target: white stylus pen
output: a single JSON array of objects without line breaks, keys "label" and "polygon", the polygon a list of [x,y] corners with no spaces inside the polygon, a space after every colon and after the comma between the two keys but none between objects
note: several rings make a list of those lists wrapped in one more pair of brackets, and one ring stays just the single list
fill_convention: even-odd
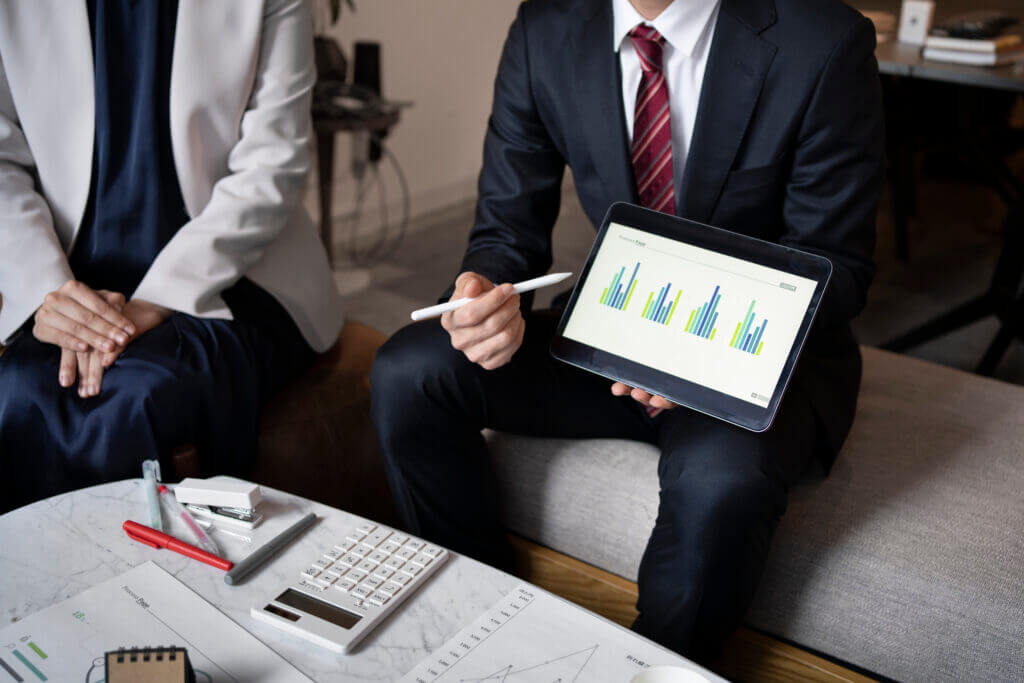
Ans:
[{"label": "white stylus pen", "polygon": [[[513,285],[514,292],[520,294],[559,283],[572,276],[571,272],[550,274],[520,282]],[[412,320],[417,321],[428,319],[459,308],[475,299],[466,297],[429,307],[416,310],[411,313]]]}]

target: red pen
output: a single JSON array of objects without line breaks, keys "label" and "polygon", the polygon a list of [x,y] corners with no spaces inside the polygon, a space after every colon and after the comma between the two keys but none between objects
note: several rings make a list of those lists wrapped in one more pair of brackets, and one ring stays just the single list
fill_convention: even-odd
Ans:
[{"label": "red pen", "polygon": [[180,540],[174,537],[133,521],[129,520],[124,522],[123,528],[128,536],[132,539],[155,548],[165,548],[226,571],[233,568],[233,563]]}]

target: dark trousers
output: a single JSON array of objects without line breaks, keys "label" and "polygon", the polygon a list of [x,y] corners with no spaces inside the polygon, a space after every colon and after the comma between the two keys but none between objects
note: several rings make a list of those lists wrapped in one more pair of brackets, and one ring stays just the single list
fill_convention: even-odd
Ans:
[{"label": "dark trousers", "polygon": [[173,448],[191,443],[199,450],[205,474],[244,474],[255,451],[261,406],[277,389],[313,361],[314,354],[284,309],[266,293],[244,280],[223,295],[235,314],[234,321],[205,319],[178,313],[130,343],[115,363],[103,373],[101,394],[90,398],[79,398],[76,385],[66,389],[58,386],[59,348],[38,342],[27,328],[0,358],[0,512],[73,489],[141,475],[141,461],[158,457],[166,467]]},{"label": "dark trousers", "polygon": [[792,386],[771,430],[759,435],[680,407],[651,419],[632,398],[612,396],[609,381],[552,359],[547,351],[559,314],[553,310],[528,314],[524,343],[508,365],[488,372],[451,347],[449,337],[436,320],[410,325],[393,336],[377,354],[372,376],[372,411],[396,504],[410,531],[459,552],[507,570],[511,553],[499,522],[496,486],[481,428],[544,437],[633,439],[659,445],[662,452],[658,468],[661,489],[656,523],[639,567],[636,631],[680,653],[705,661],[716,655],[724,638],[738,625],[756,589],[775,525],[785,509],[788,488],[811,462],[818,427],[808,399]]}]

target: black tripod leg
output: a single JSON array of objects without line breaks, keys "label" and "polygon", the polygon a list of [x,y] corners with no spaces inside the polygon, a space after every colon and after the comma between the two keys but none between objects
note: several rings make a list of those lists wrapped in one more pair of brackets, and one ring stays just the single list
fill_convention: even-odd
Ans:
[{"label": "black tripod leg", "polygon": [[910,109],[913,99],[907,92],[911,83],[897,75],[883,80],[886,110],[888,171],[892,197],[892,213],[896,255],[899,261],[909,263],[909,222],[916,209],[913,160],[914,144],[913,129],[909,122],[912,116]]},{"label": "black tripod leg", "polygon": [[982,359],[979,363],[976,370],[977,374],[985,376],[992,376],[999,362],[1002,358],[1014,338],[1014,333],[1008,325],[1003,325],[987,349]]},{"label": "black tripod leg", "polygon": [[986,351],[976,370],[978,374],[989,376],[993,375],[995,370],[1010,344],[1015,338],[1024,341],[1024,295],[1020,295],[1013,303],[1012,307],[999,313],[999,318],[1002,324],[997,334]]}]

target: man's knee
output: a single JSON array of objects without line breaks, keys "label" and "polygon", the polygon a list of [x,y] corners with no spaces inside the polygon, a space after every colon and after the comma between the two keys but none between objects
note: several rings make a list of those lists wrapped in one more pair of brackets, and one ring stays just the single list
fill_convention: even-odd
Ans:
[{"label": "man's knee", "polygon": [[675,481],[661,489],[661,512],[671,520],[691,528],[702,528],[708,533],[743,534],[745,529],[771,523],[781,515],[785,505],[785,487],[760,468],[752,465],[693,467],[683,471]]},{"label": "man's knee", "polygon": [[409,325],[395,333],[377,352],[371,373],[371,397],[375,415],[384,410],[391,412],[420,399],[429,388],[437,384],[452,372],[453,365],[459,363],[458,353],[451,347],[448,335],[435,321],[426,321]]}]

